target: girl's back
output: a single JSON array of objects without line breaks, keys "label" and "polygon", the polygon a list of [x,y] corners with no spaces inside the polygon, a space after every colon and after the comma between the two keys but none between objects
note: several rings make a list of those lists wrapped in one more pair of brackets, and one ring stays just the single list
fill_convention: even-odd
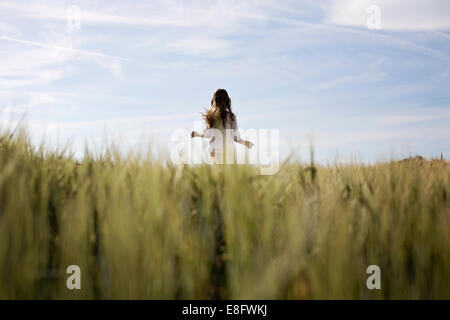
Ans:
[{"label": "girl's back", "polygon": [[196,132],[192,132],[191,137],[201,137],[209,139],[209,149],[214,162],[219,163],[224,163],[224,155],[227,155],[227,160],[229,159],[234,161],[234,141],[245,145],[246,147],[251,148],[253,144],[240,138],[236,117],[231,108],[231,101],[226,90],[224,89],[217,89],[214,93],[211,102],[211,107],[203,115],[207,128],[202,134]]}]

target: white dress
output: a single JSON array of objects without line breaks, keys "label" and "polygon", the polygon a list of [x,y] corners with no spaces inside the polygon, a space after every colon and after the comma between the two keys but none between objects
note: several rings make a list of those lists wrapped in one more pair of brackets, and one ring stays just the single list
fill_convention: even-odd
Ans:
[{"label": "white dress", "polygon": [[219,125],[215,128],[209,128],[205,129],[204,133],[204,137],[209,139],[209,153],[211,157],[212,162],[219,164],[229,163],[234,163],[235,159],[235,149],[234,142],[240,140],[240,135],[236,119],[232,120],[230,114],[227,114],[225,125],[222,124],[222,121],[219,121]]}]

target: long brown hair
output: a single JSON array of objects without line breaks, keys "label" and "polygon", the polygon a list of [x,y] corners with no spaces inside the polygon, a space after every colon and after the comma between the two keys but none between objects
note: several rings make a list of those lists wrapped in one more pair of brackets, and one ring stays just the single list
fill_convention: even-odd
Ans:
[{"label": "long brown hair", "polygon": [[217,128],[221,124],[217,121],[220,119],[222,125],[225,126],[226,121],[229,114],[231,121],[235,121],[235,115],[232,111],[231,106],[231,100],[226,90],[219,88],[214,93],[211,100],[211,105],[210,109],[206,110],[203,116],[206,123],[209,128]]}]

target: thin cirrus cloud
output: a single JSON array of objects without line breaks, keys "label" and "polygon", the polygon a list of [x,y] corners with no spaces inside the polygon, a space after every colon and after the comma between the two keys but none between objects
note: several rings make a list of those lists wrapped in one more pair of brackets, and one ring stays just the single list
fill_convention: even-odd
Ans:
[{"label": "thin cirrus cloud", "polygon": [[[384,125],[388,125],[392,126],[405,124],[426,123],[431,121],[442,120],[450,120],[450,106],[445,106],[443,107],[430,107],[417,109],[417,108],[408,111],[408,113],[403,113],[395,112],[388,115],[378,116],[375,117],[376,121]],[[447,128],[447,132],[446,136],[450,135],[450,129]]]},{"label": "thin cirrus cloud", "polygon": [[111,58],[111,59],[127,61],[128,59],[112,55],[104,54],[105,53],[96,52],[85,50],[78,49],[70,47],[65,47],[56,45],[48,44],[40,42],[14,38],[5,36],[0,36],[0,40],[20,43],[28,45],[43,47],[52,49],[53,52],[67,51],[78,54],[104,58]]},{"label": "thin cirrus cloud", "polygon": [[[148,26],[189,27],[200,26],[217,27],[235,27],[238,22],[247,19],[264,19],[264,14],[260,14],[261,9],[253,4],[239,1],[222,2],[206,1],[202,4],[196,4],[196,1],[156,1],[146,4],[127,3],[111,1],[109,6],[96,6],[90,2],[79,1],[77,5],[83,8],[82,13],[82,19],[84,23],[93,24],[122,24],[134,26]],[[10,10],[24,17],[37,19],[66,20],[67,12],[67,5],[62,5],[57,1],[38,2],[34,1],[24,3],[4,1],[0,7]]]}]

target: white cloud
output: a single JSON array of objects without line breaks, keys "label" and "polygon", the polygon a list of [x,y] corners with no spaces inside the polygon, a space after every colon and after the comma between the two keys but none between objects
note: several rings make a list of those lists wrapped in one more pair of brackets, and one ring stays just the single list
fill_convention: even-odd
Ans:
[{"label": "white cloud", "polygon": [[[0,91],[0,113],[2,118],[12,119],[17,117],[21,117],[31,111],[41,114],[45,114],[48,113],[52,115],[59,114],[66,114],[74,111],[71,106],[71,102],[65,98],[52,92],[19,92],[12,90],[6,90],[4,91]],[[34,108],[41,107],[38,109]]]},{"label": "white cloud", "polygon": [[16,37],[20,35],[20,32],[13,26],[4,22],[0,21],[0,36],[3,36]]},{"label": "white cloud", "polygon": [[427,107],[429,108],[412,109],[407,112],[392,112],[388,115],[374,116],[375,120],[381,124],[386,125],[402,125],[418,123],[445,119],[450,118],[450,107]]},{"label": "white cloud", "polygon": [[450,135],[450,129],[443,126],[437,127],[433,127],[414,128],[405,128],[403,127],[393,128],[386,130],[372,129],[348,131],[321,131],[315,132],[314,136],[317,140],[318,145],[323,146],[333,146],[339,148],[351,144],[358,144],[370,142],[372,143],[379,142],[388,141],[393,144],[402,140],[419,141],[446,140],[446,137]]},{"label": "white cloud", "polygon": [[102,67],[110,72],[113,76],[117,78],[121,78],[123,70],[123,67],[121,61],[115,60],[109,61],[109,58],[108,60],[102,59],[97,59],[97,61],[96,62]]},{"label": "white cloud", "polygon": [[347,75],[343,76],[330,80],[319,82],[314,88],[322,90],[332,88],[339,86],[350,84],[359,83],[364,83],[364,84],[376,82],[383,80],[384,76],[381,72],[375,72],[371,73],[366,73]]},{"label": "white cloud", "polygon": [[57,52],[48,48],[33,48],[28,50],[6,50],[0,53],[0,58],[2,62],[0,65],[0,89],[11,89],[33,84],[38,84],[49,83],[62,78],[66,73],[66,68],[62,68],[61,65],[72,59],[74,55],[72,52]]},{"label": "white cloud", "polygon": [[174,50],[193,55],[201,55],[205,54],[208,55],[213,54],[223,56],[230,52],[232,47],[238,42],[219,39],[204,37],[187,37],[175,41],[167,45],[167,47]]},{"label": "white cloud", "polygon": [[367,20],[370,15],[366,12],[367,8],[372,5],[378,5],[381,11],[381,28],[384,30],[407,31],[440,30],[446,30],[450,29],[450,1],[446,0],[380,0],[333,0],[330,6],[325,8],[325,22],[340,25],[366,28],[366,24]]}]

